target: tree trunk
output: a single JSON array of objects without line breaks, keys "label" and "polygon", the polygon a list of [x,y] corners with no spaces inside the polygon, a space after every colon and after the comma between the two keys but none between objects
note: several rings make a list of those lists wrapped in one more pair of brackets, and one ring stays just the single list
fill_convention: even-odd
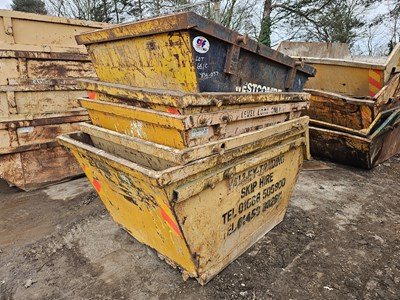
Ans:
[{"label": "tree trunk", "polygon": [[271,20],[272,4],[272,0],[266,0],[264,1],[264,5],[263,16],[261,22],[261,28],[259,36],[259,42],[269,47],[271,47]]}]

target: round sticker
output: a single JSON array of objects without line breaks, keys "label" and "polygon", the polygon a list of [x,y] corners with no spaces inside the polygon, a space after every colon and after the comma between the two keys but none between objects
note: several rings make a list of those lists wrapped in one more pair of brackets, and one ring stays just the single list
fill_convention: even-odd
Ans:
[{"label": "round sticker", "polygon": [[202,36],[198,36],[193,39],[193,43],[192,43],[194,48],[196,52],[204,54],[203,53],[209,52],[208,51],[210,47],[210,44],[208,40],[204,37]]}]

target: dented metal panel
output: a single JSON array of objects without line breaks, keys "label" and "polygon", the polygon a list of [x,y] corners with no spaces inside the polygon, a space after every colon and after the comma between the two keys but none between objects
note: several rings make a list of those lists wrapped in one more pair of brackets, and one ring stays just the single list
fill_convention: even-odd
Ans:
[{"label": "dented metal panel", "polygon": [[364,129],[369,127],[375,118],[374,112],[375,101],[367,99],[357,99],[338,94],[315,90],[306,90],[311,94],[310,105],[309,109],[304,113],[313,119],[350,128],[352,129],[359,130]]},{"label": "dented metal panel", "polygon": [[374,99],[375,103],[375,107],[374,112],[376,117],[379,112],[391,109],[396,107],[400,107],[400,73],[398,73],[393,76],[383,88],[375,95]]},{"label": "dented metal panel", "polygon": [[311,154],[318,157],[323,157],[341,163],[355,166],[363,168],[370,169],[400,152],[400,110],[393,110],[383,114],[371,125],[368,131],[350,131],[345,128],[329,124],[324,122],[311,120],[310,135],[310,142]]},{"label": "dented metal panel", "polygon": [[172,15],[115,26],[108,29],[95,31],[76,36],[78,43],[86,45],[100,81],[150,88],[176,90],[186,92],[257,92],[280,91],[301,91],[309,76],[314,76],[315,70],[309,66],[304,66],[299,62],[293,59],[209,20],[190,12],[185,12]]},{"label": "dented metal panel", "polygon": [[385,86],[372,98],[356,98],[334,93],[317,90],[306,89],[311,94],[310,103],[310,107],[305,113],[313,119],[357,130],[367,129],[378,117],[380,113],[383,113],[400,107],[400,73],[393,76]]},{"label": "dented metal panel", "polygon": [[255,242],[282,220],[302,162],[307,143],[305,138],[282,140],[264,150],[223,162],[217,160],[201,159],[184,166],[171,167],[158,171],[144,167],[91,145],[90,137],[81,133],[66,135],[59,137],[60,142],[71,150],[79,162],[115,221],[139,241],[155,249],[166,258],[169,263],[180,266],[185,277],[195,277],[202,285],[207,282]]},{"label": "dented metal panel", "polygon": [[348,133],[352,134],[357,136],[366,137],[373,135],[381,126],[383,124],[399,109],[395,108],[379,113],[378,115],[371,123],[367,128],[359,130],[326,122],[313,119],[309,120],[312,124],[319,127],[328,128]]},{"label": "dented metal panel", "polygon": [[111,130],[179,149],[195,146],[227,137],[233,136],[269,126],[295,118],[300,116],[301,111],[307,108],[308,102],[301,102],[278,104],[273,104],[241,109],[225,110],[204,114],[182,115],[167,113],[120,104],[86,99],[80,99],[81,106],[87,109],[93,124]]}]

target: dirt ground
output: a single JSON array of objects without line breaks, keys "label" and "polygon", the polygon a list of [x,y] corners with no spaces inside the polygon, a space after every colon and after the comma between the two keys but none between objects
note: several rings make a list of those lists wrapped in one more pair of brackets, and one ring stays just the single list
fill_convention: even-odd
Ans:
[{"label": "dirt ground", "polygon": [[201,286],[194,280],[183,281],[178,270],[174,269],[159,259],[155,253],[137,242],[113,222],[87,180],[83,178],[49,187],[43,190],[25,193],[10,187],[4,182],[0,182],[0,299],[213,299],[400,299],[400,155],[369,171],[327,163],[328,170],[303,170],[301,174],[284,221],[264,237],[205,286]]}]

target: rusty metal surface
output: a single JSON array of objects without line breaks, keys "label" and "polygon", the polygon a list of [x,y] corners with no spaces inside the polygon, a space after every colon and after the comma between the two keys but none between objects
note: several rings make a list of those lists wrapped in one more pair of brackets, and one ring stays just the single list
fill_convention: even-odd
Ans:
[{"label": "rusty metal surface", "polygon": [[77,98],[85,95],[76,82],[76,78],[96,78],[95,72],[84,47],[77,45],[74,36],[79,33],[110,26],[106,24],[12,11],[0,10],[0,66],[1,70],[0,87],[0,177],[25,190],[35,189],[82,173],[72,156],[55,142],[56,135],[78,130],[78,122],[88,121],[88,114],[78,105]]},{"label": "rusty metal surface", "polygon": [[47,52],[25,51],[17,51],[4,49],[0,49],[0,59],[9,58],[17,58],[36,59],[59,60],[70,61],[68,60],[77,61],[90,61],[90,57],[86,54],[75,53],[61,52],[62,53],[54,52]]},{"label": "rusty metal surface", "polygon": [[144,139],[167,146],[179,149],[190,147],[256,130],[299,117],[302,110],[306,109],[309,103],[305,102],[299,102],[279,104],[260,105],[256,107],[218,111],[206,114],[200,114],[182,115],[162,112],[126,105],[100,101],[84,99],[80,99],[81,106],[86,108],[94,125],[100,126],[107,129],[114,130],[127,135]]},{"label": "rusty metal surface", "polygon": [[328,159],[332,161],[348,165],[369,169],[371,168],[370,153],[370,140],[368,139],[341,132],[317,127],[310,126],[310,150],[313,157]]},{"label": "rusty metal surface", "polygon": [[[84,33],[76,36],[77,44],[87,44],[105,42],[127,38],[162,33],[192,29],[197,31],[214,37],[230,44],[235,44],[246,50],[265,57],[281,64],[292,67],[295,67],[295,60],[279,52],[265,46],[259,43],[208,19],[202,17],[192,12],[184,12],[172,15],[159,17],[136,22],[119,25],[89,33]],[[311,76],[315,74],[313,68],[306,66],[300,69],[302,72],[306,72]]]},{"label": "rusty metal surface", "polygon": [[56,117],[46,116],[29,120],[23,118],[4,121],[0,118],[0,155],[28,151],[28,150],[39,149],[38,145],[42,145],[46,143],[55,142],[58,135],[71,132],[78,131],[80,122],[85,122],[89,120],[88,115],[81,112],[78,112],[69,116],[60,116]]},{"label": "rusty metal surface", "polygon": [[1,123],[14,122],[22,122],[24,125],[26,120],[28,122],[37,120],[39,121],[42,119],[48,119],[70,117],[76,117],[76,118],[89,116],[88,115],[85,109],[81,108],[77,108],[76,110],[56,112],[50,113],[43,112],[39,113],[17,114],[13,115],[3,116],[0,117]]},{"label": "rusty metal surface", "polygon": [[82,111],[73,112],[67,115],[65,114],[58,115],[46,114],[40,115],[30,119],[25,117],[21,117],[17,119],[8,119],[6,120],[0,119],[0,129],[6,129],[10,128],[15,129],[21,127],[39,126],[60,124],[65,123],[79,122],[83,122],[88,120],[88,116],[86,112],[82,110]]},{"label": "rusty metal surface", "polygon": [[375,135],[382,130],[383,124],[387,124],[388,120],[392,120],[394,115],[397,115],[398,108],[394,108],[383,112],[380,112],[376,118],[371,122],[367,128],[361,129],[354,129],[349,127],[333,124],[335,123],[326,122],[314,119],[310,119],[310,123],[314,126],[334,130],[351,134],[356,136],[365,137],[371,137]]},{"label": "rusty metal surface", "polygon": [[375,166],[385,161],[396,154],[400,153],[400,111],[396,118],[389,124],[383,125],[382,131],[378,135],[374,136],[371,146],[371,165]]},{"label": "rusty metal surface", "polygon": [[[103,81],[142,87],[178,90],[188,92],[210,92],[214,91],[227,92],[231,91],[254,92],[281,91],[301,91],[309,76],[314,76],[315,70],[309,66],[300,64],[295,60],[211,21],[189,12],[183,13],[121,25],[77,36],[77,42],[86,45],[99,78]],[[288,77],[295,77],[297,80],[287,80]]]},{"label": "rusty metal surface", "polygon": [[69,86],[69,89],[73,90],[74,89],[79,89],[77,82],[77,78],[61,78],[63,79],[57,78],[58,79],[50,78],[7,78],[8,85],[13,86],[12,88],[5,88],[0,86],[0,89],[7,90],[12,91],[10,90],[18,91],[18,90],[22,91],[46,89],[51,90],[55,88],[62,90],[64,87]]},{"label": "rusty metal surface", "polygon": [[39,92],[62,91],[84,91],[76,83],[76,79],[41,79],[35,80],[36,79],[29,80],[28,78],[26,82],[31,83],[33,80],[33,84],[21,85],[14,85],[16,86],[8,85],[0,85],[0,92]]},{"label": "rusty metal surface", "polygon": [[[293,137],[301,137],[306,138],[308,131],[308,117],[301,117],[301,118],[289,121],[263,129],[210,143],[199,146],[181,150],[165,146],[148,141],[132,137],[86,123],[82,123],[80,127],[82,131],[90,136],[95,146],[104,150],[115,153],[115,149],[128,149],[130,150],[118,155],[132,161],[140,162],[139,158],[131,159],[131,155],[139,156],[140,152],[152,159],[140,158],[144,165],[157,170],[162,169],[164,164],[175,165],[184,165],[196,160],[207,157],[214,156],[212,159],[220,159],[221,162],[229,160],[229,157],[233,157],[247,154],[267,147],[282,140],[286,140]],[[113,152],[108,150],[113,148]],[[217,153],[219,156],[214,157]]]},{"label": "rusty metal surface", "polygon": [[302,92],[277,92],[255,93],[245,93],[233,92],[219,93],[215,92],[205,93],[188,93],[170,90],[154,89],[150,89],[142,88],[120,84],[110,83],[93,80],[78,80],[82,88],[89,91],[89,98],[97,100],[107,100],[110,96],[118,98],[121,102],[126,103],[138,101],[150,105],[161,105],[165,108],[159,109],[155,106],[151,106],[152,109],[167,111],[168,107],[180,109],[189,108],[200,106],[213,106],[220,111],[229,107],[229,106],[249,104],[276,103],[310,101],[310,94]]},{"label": "rusty metal surface", "polygon": [[344,131],[343,128],[333,126],[328,123],[317,122],[311,121],[310,132],[310,142],[311,154],[320,157],[327,158],[333,161],[363,168],[370,169],[400,152],[400,110],[394,110],[383,115],[383,117],[373,125],[368,133],[363,135],[356,131],[352,132]]},{"label": "rusty metal surface", "polygon": [[356,98],[335,93],[318,90],[306,89],[311,95],[310,102],[310,107],[306,113],[313,119],[357,130],[368,129],[381,114],[387,114],[387,112],[400,107],[400,74],[395,74],[390,80],[374,97]]},{"label": "rusty metal surface", "polygon": [[0,80],[0,85],[28,85],[33,84],[46,85],[63,85],[67,84],[72,85],[77,85],[76,79],[81,78],[97,78],[93,67],[91,63],[87,61],[55,60],[36,59],[26,58],[0,58],[3,74],[4,74]]},{"label": "rusty metal surface", "polygon": [[25,191],[36,190],[55,183],[73,178],[82,174],[82,170],[74,158],[66,149],[62,147],[56,142],[41,144],[36,145],[30,149],[27,148],[24,152],[0,155],[0,178],[1,178]]},{"label": "rusty metal surface", "polygon": [[96,76],[93,66],[90,62],[75,61],[53,60],[51,61],[35,60],[33,61],[27,61],[27,76],[30,78],[75,78],[90,77],[95,78]]},{"label": "rusty metal surface", "polygon": [[[103,202],[116,222],[124,228],[139,241],[154,248],[166,258],[168,262],[181,267],[185,278],[189,276],[195,277],[201,284],[205,284],[221,270],[282,220],[302,162],[306,140],[302,138],[285,141],[247,156],[241,156],[224,164],[207,159],[199,160],[192,164],[158,171],[146,168],[91,146],[89,137],[81,134],[73,134],[60,137],[60,142],[70,148],[99,194]],[[257,196],[260,192],[259,199],[250,207],[243,208],[243,202]],[[200,168],[201,165],[208,165],[208,169]],[[220,195],[219,201],[211,201]],[[256,189],[254,182],[260,182]],[[249,191],[243,195],[244,189]],[[277,186],[272,191],[271,186]]]},{"label": "rusty metal surface", "polygon": [[339,94],[326,92],[315,90],[306,90],[311,93],[310,104],[310,108],[304,113],[312,119],[350,128],[351,129],[359,130],[368,128],[374,120],[375,106],[375,101],[366,99],[358,99],[345,96]]}]

